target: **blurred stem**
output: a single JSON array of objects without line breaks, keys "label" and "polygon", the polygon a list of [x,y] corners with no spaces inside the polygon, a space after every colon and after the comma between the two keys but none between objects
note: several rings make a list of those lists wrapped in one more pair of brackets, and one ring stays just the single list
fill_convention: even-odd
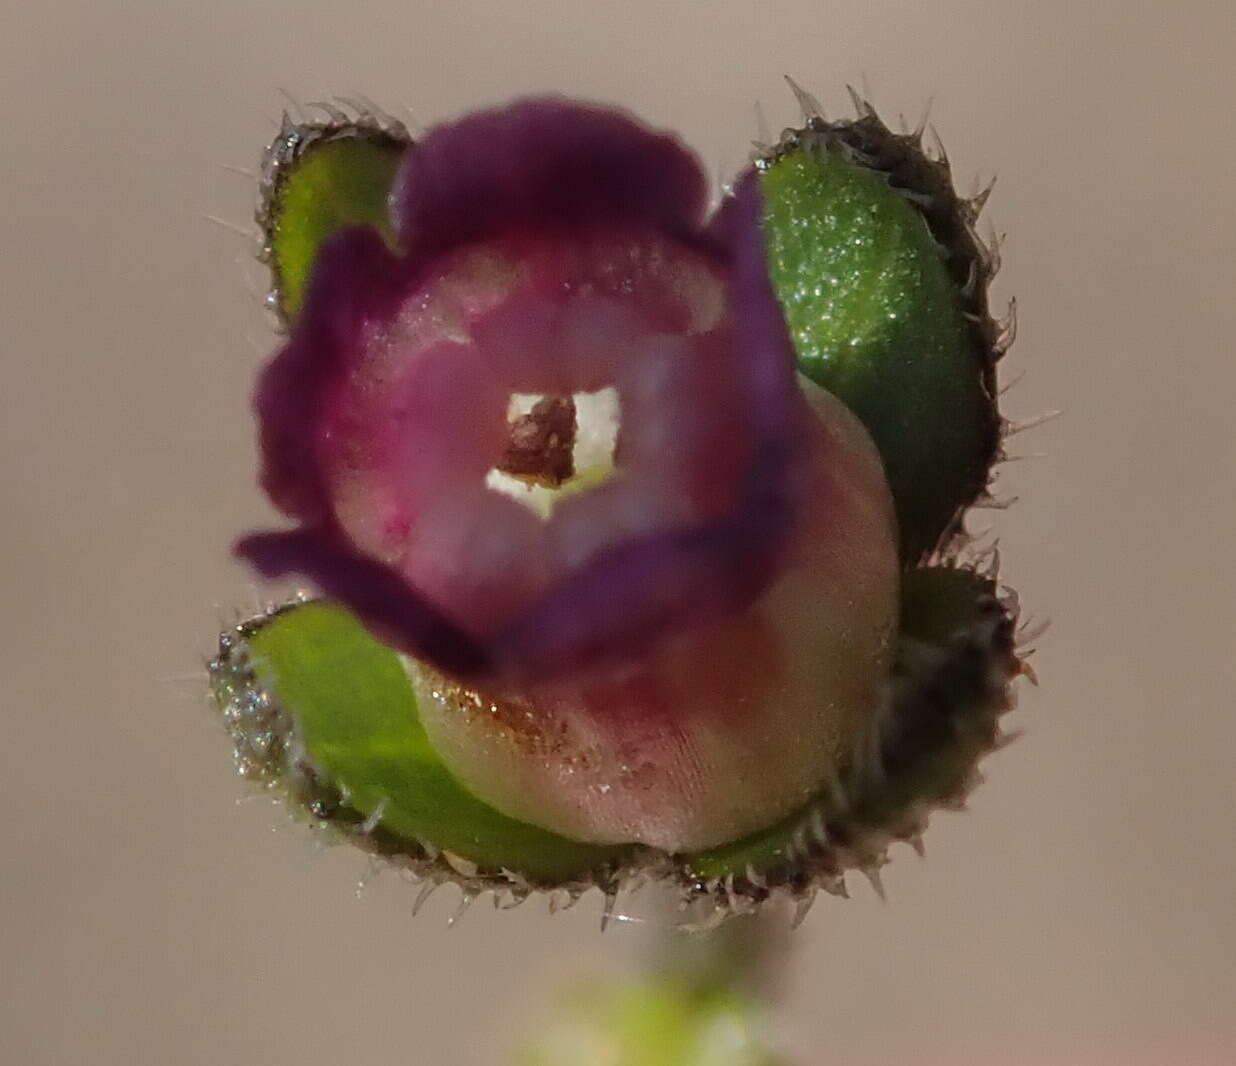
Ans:
[{"label": "blurred stem", "polygon": [[686,931],[676,928],[657,930],[652,949],[652,970],[657,978],[673,981],[706,997],[728,994],[765,1006],[776,1002],[787,966],[791,943],[790,928],[783,914],[760,913],[731,917],[715,929],[702,932]]},{"label": "blurred stem", "polygon": [[648,967],[641,973],[625,979],[599,978],[576,981],[559,993],[558,1008],[516,1061],[519,1066],[787,1066],[771,1049],[765,1019],[778,991],[788,955],[789,931],[784,916],[740,916],[709,932],[681,932],[675,927],[679,914],[657,926]]}]

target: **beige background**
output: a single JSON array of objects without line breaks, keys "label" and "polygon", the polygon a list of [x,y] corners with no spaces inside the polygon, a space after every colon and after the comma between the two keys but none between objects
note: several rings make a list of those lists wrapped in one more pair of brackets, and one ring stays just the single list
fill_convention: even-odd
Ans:
[{"label": "beige background", "polygon": [[85,0],[8,6],[0,35],[0,320],[2,671],[0,946],[0,1063],[472,1065],[504,1062],[516,1005],[540,1003],[549,977],[638,956],[642,937],[630,927],[597,933],[598,900],[550,921],[539,904],[509,915],[478,908],[448,932],[449,890],[413,921],[409,887],[389,876],[352,899],[363,859],[342,851],[319,854],[263,802],[238,806],[225,740],[202,706],[200,664],[219,623],[253,601],[247,577],[225,552],[234,534],[269,517],[255,486],[246,390],[270,343],[245,240],[205,220],[208,214],[247,225],[254,183],[225,166],[253,167],[283,105],[280,86],[303,98],[358,91],[429,121],[514,94],[551,88],[624,104],[681,132],[721,174],[742,164],[760,100],[775,131],[796,117],[780,75],[788,71],[839,111],[846,83],[867,76],[878,105],[916,117],[928,96],[960,176],[1001,176],[990,214],[1009,235],[998,295],[1020,297],[1023,331],[1004,375],[1026,374],[1005,402],[1014,419],[1064,406],[1066,417],[1014,441],[1013,450],[1048,455],[1004,469],[999,486],[1022,503],[997,515],[1008,579],[1052,626],[1035,661],[1043,682],[1017,712],[1028,739],[995,758],[970,814],[937,819],[924,864],[906,850],[887,873],[891,907],[869,897],[817,906],[802,932],[782,1037],[822,1065],[1236,1063],[1232,778],[1236,732],[1232,542],[1236,142],[1232,117],[1236,19],[1230,2],[758,2],[565,4],[562,0],[360,4]]}]

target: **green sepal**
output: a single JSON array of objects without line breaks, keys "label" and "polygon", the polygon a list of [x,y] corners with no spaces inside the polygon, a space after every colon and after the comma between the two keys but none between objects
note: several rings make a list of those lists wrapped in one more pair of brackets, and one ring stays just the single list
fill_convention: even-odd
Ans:
[{"label": "green sepal", "polygon": [[932,810],[959,806],[977,780],[977,763],[1005,740],[998,721],[1011,705],[1010,683],[1022,669],[1012,641],[1018,608],[1009,594],[1000,594],[993,578],[967,569],[942,566],[911,571],[903,579],[900,628],[888,703],[866,741],[806,808],[759,833],[697,854],[670,856],[639,846],[601,846],[578,843],[503,815],[471,795],[442,764],[419,721],[415,695],[399,656],[370,636],[348,611],[325,601],[295,603],[226,632],[210,668],[213,693],[233,739],[240,773],[280,791],[291,810],[323,827],[341,831],[352,843],[406,865],[430,882],[455,881],[470,895],[491,889],[521,899],[533,890],[566,890],[571,899],[595,885],[612,897],[631,873],[672,878],[682,887],[684,903],[708,902],[705,922],[752,909],[778,891],[808,903],[818,887],[844,895],[844,872],[855,867],[875,876],[892,841],[918,842]]},{"label": "green sepal", "polygon": [[987,316],[986,287],[996,268],[994,254],[974,234],[973,223],[983,200],[963,201],[954,194],[946,161],[926,157],[915,135],[893,135],[868,108],[857,121],[831,124],[814,117],[803,130],[788,131],[782,143],[757,162],[765,205],[765,228],[771,276],[791,329],[801,371],[847,404],[866,426],[882,456],[896,506],[904,563],[913,566],[956,530],[960,513],[984,491],[1001,439],[993,366],[1010,338]]},{"label": "green sepal", "polygon": [[[215,695],[229,724],[242,772],[285,788],[290,804],[315,819],[351,832],[357,842],[379,853],[445,863],[465,880],[492,878],[518,885],[558,887],[580,881],[597,882],[627,862],[633,849],[580,844],[502,815],[473,796],[446,769],[430,745],[418,716],[416,698],[398,655],[375,640],[348,612],[328,602],[296,604],[242,626],[226,640],[211,668]],[[254,735],[265,738],[255,753]]]},{"label": "green sepal", "polygon": [[258,221],[264,236],[263,258],[271,269],[272,287],[269,302],[285,325],[289,325],[298,314],[319,248],[334,233],[350,225],[372,225],[392,244],[394,240],[387,204],[394,177],[412,138],[398,122],[365,114],[354,121],[341,111],[336,119],[324,124],[293,124],[286,118],[279,135],[265,153]]}]

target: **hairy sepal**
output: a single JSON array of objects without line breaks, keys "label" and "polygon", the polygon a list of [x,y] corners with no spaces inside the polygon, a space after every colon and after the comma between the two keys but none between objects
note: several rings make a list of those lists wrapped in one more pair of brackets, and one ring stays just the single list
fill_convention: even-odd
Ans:
[{"label": "hairy sepal", "polygon": [[[337,607],[321,602],[294,602],[225,631],[210,667],[213,697],[234,744],[238,773],[281,798],[292,814],[328,837],[353,844],[430,885],[457,883],[469,899],[485,891],[513,903],[539,890],[568,903],[596,886],[611,900],[623,886],[652,878],[678,885],[685,923],[710,924],[788,896],[804,914],[819,889],[844,896],[846,871],[861,870],[876,883],[893,842],[918,844],[935,809],[959,809],[979,780],[978,762],[1011,739],[999,722],[1013,706],[1012,681],[1027,671],[1016,647],[1017,603],[990,575],[954,565],[916,570],[902,584],[900,632],[891,683],[879,722],[853,749],[823,790],[797,812],[763,831],[722,846],[679,856],[641,847],[597,848],[547,834],[488,809],[458,785],[421,741],[416,706],[397,658]],[[412,717],[396,730],[415,737],[416,756],[398,771],[408,792],[392,805],[389,778],[380,780],[354,715],[374,701],[377,718]],[[311,701],[327,716],[341,719],[332,728],[345,742],[321,747],[300,723]]]},{"label": "hairy sepal", "polygon": [[995,367],[1014,337],[1014,317],[998,322],[988,312],[988,286],[1000,266],[996,242],[984,243],[974,228],[990,188],[968,200],[957,195],[943,149],[933,158],[923,149],[921,131],[895,135],[867,103],[856,98],[857,119],[829,122],[818,113],[808,114],[804,127],[787,130],[778,144],[761,150],[756,160],[764,196],[770,269],[794,339],[801,371],[847,404],[864,423],[881,453],[897,508],[903,561],[913,567],[957,537],[963,512],[986,492],[991,466],[1000,458],[1002,422],[998,411]]}]

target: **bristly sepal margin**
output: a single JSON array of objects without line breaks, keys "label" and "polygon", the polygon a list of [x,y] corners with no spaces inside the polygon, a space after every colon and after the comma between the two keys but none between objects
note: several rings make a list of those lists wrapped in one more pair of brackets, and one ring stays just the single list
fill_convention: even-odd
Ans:
[{"label": "bristly sepal margin", "polygon": [[[568,881],[546,881],[503,866],[484,866],[423,838],[409,839],[390,832],[381,823],[381,810],[366,814],[352,807],[347,787],[331,781],[308,752],[293,717],[272,690],[260,680],[250,640],[254,634],[288,612],[317,601],[300,597],[240,622],[220,635],[216,654],[207,662],[211,699],[232,742],[237,775],[284,806],[293,819],[308,826],[327,844],[348,844],[370,855],[371,859],[430,889],[446,882],[458,886],[466,902],[491,892],[496,906],[515,907],[537,891],[552,894],[554,909],[572,905],[586,892],[595,887],[609,897],[643,876],[651,864],[601,864]],[[416,910],[429,894],[421,895]]]},{"label": "bristly sepal margin", "polygon": [[[994,187],[994,181],[967,198],[956,192],[950,160],[934,128],[922,123],[916,129],[898,133],[887,127],[871,103],[850,88],[856,118],[828,121],[818,103],[789,81],[803,111],[803,126],[784,129],[776,145],[756,144],[752,161],[757,170],[766,171],[791,153],[835,150],[855,164],[884,176],[889,186],[914,204],[943,255],[948,272],[962,300],[962,311],[970,331],[976,371],[988,401],[979,451],[972,459],[961,497],[956,502],[952,519],[919,559],[907,558],[907,565],[950,557],[965,546],[964,515],[973,505],[993,504],[989,491],[993,469],[1005,459],[1004,442],[1012,427],[999,413],[996,368],[1017,337],[1017,301],[1010,298],[1004,318],[992,316],[988,289],[1001,268],[1000,238],[994,231],[986,241],[977,230],[978,220]],[[925,130],[934,140],[934,154],[924,146]]]},{"label": "bristly sepal margin", "polygon": [[[232,741],[238,773],[281,801],[297,820],[308,823],[328,841],[349,843],[429,888],[446,882],[458,885],[466,902],[491,892],[496,905],[515,906],[537,892],[549,894],[553,908],[571,905],[592,887],[605,895],[607,916],[617,893],[649,879],[675,884],[687,925],[708,925],[781,898],[796,902],[800,920],[819,890],[846,896],[845,873],[860,870],[880,893],[879,872],[893,843],[902,841],[917,847],[935,809],[959,809],[979,780],[978,761],[1010,741],[999,720],[1013,705],[1012,682],[1027,671],[1016,647],[1017,600],[990,575],[951,564],[913,572],[903,600],[903,628],[885,701],[867,739],[803,811],[761,835],[755,862],[742,862],[746,841],[700,855],[672,856],[644,847],[632,848],[626,862],[600,865],[564,882],[540,879],[510,867],[488,866],[445,850],[428,839],[407,840],[386,830],[377,816],[350,808],[347,790],[326,779],[299,738],[294,718],[258,677],[248,643],[253,634],[279,616],[306,604],[300,599],[243,622],[222,634],[209,670],[213,699]],[[965,598],[964,612],[952,616],[931,584],[956,585],[955,598]]]},{"label": "bristly sepal margin", "polygon": [[321,119],[293,118],[286,110],[282,113],[279,130],[263,152],[259,172],[258,197],[254,215],[261,237],[256,259],[270,270],[271,282],[264,302],[279,330],[287,331],[292,317],[285,305],[285,286],[276,249],[283,197],[289,180],[300,163],[313,151],[324,146],[341,142],[358,142],[401,152],[414,144],[413,137],[403,122],[367,101],[337,98],[334,102],[311,103],[296,109],[321,112]]}]

